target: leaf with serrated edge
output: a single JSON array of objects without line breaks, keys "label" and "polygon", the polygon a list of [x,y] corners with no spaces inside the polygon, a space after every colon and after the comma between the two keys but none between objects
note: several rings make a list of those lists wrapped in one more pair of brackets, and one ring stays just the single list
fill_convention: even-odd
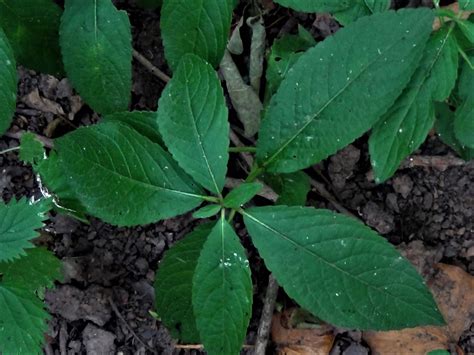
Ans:
[{"label": "leaf with serrated edge", "polygon": [[17,78],[16,65],[14,55],[7,38],[0,27],[0,107],[0,135],[2,135],[10,126],[16,106]]},{"label": "leaf with serrated edge", "polygon": [[193,54],[189,54],[183,57],[172,79],[165,89],[159,102],[158,117],[158,124],[163,138],[169,150],[182,169],[192,176],[194,180],[213,193],[219,194],[224,186],[227,169],[229,140],[229,132],[228,113],[222,88],[215,71],[208,63]]},{"label": "leaf with serrated edge", "polygon": [[366,132],[393,103],[409,80],[421,55],[431,30],[433,15],[429,9],[409,9],[396,12],[391,11],[362,18],[305,52],[289,72],[271,101],[261,128],[257,149],[257,157],[260,164],[271,172],[293,172],[307,167],[318,162],[342,148]]},{"label": "leaf with serrated edge", "polygon": [[382,330],[397,329],[427,324],[440,325],[444,323],[432,296],[413,266],[405,259],[384,239],[357,220],[325,210],[319,210],[312,208],[278,206],[272,207],[254,208],[244,212],[244,221],[253,242],[264,260],[266,265],[289,296],[295,299],[301,306],[322,319],[334,325],[347,328]]},{"label": "leaf with serrated edge", "polygon": [[130,23],[126,12],[117,10],[110,0],[65,0],[65,10],[61,19],[60,36],[60,41],[64,64],[67,75],[74,87],[94,110],[101,113],[112,113],[127,110],[131,96],[132,72],[132,42]]},{"label": "leaf with serrated edge", "polygon": [[3,274],[3,278],[0,282],[0,308],[2,312],[0,319],[0,352],[7,354],[17,354],[21,355],[42,354],[42,345],[44,341],[44,335],[48,329],[46,321],[50,318],[49,314],[45,311],[43,302],[37,297],[36,293],[40,288],[53,286],[53,280],[61,278],[60,263],[48,250],[38,248],[28,250],[27,255],[10,263],[0,263],[0,274]]},{"label": "leaf with serrated edge", "polygon": [[77,199],[84,205],[89,213],[109,223],[125,226],[144,224],[172,217],[186,212],[198,206],[202,201],[201,191],[162,148],[128,127],[118,122],[108,122],[97,125],[78,129],[55,141],[58,168],[62,169],[67,176],[70,187],[75,191]]},{"label": "leaf with serrated edge", "polygon": [[197,327],[199,331],[201,340],[208,354],[212,355],[229,354],[239,354],[249,323],[252,307],[252,284],[249,265],[243,248],[238,237],[225,219],[221,218],[210,233],[202,249],[195,272],[193,280],[193,306]]},{"label": "leaf with serrated edge", "polygon": [[192,281],[199,256],[203,245],[212,229],[212,225],[207,224],[198,227],[173,246],[170,250],[166,252],[163,259],[160,263],[157,273],[154,287],[156,292],[156,309],[159,317],[174,337],[186,343],[200,343],[199,334],[196,328],[195,320],[192,305]]},{"label": "leaf with serrated edge", "polygon": [[162,138],[159,132],[158,123],[157,113],[152,111],[134,111],[128,112],[118,112],[111,114],[106,115],[102,118],[102,122],[115,121],[120,122],[129,126],[135,130],[139,133],[148,138],[153,142],[164,146]]},{"label": "leaf with serrated edge", "polygon": [[46,214],[49,209],[48,205],[42,201],[32,203],[24,198],[18,201],[12,199],[8,204],[0,203],[0,262],[12,260],[21,256],[25,255],[24,249],[34,248],[30,241],[40,234],[35,230],[42,228],[43,222],[46,218]]},{"label": "leaf with serrated edge", "polygon": [[346,26],[352,22],[356,21],[360,17],[368,16],[374,13],[386,11],[390,8],[391,0],[353,0],[351,6],[344,10],[336,12],[333,14],[337,21]]},{"label": "leaf with serrated edge", "polygon": [[434,123],[434,100],[441,101],[448,97],[456,82],[458,63],[457,45],[450,29],[443,29],[433,34],[426,47],[424,55],[410,82],[393,106],[389,110],[380,120],[374,128],[369,139],[369,146],[371,161],[375,176],[376,182],[382,182],[391,177],[403,160],[423,143]]},{"label": "leaf with serrated edge", "polygon": [[26,132],[26,133],[22,135],[20,142],[20,155],[19,153],[20,160],[30,164],[34,164],[38,162],[44,158],[45,154],[43,144],[38,140],[34,134],[30,132]]},{"label": "leaf with serrated edge", "polygon": [[270,57],[269,55],[266,73],[267,86],[265,95],[267,101],[277,90],[281,82],[285,77],[288,71],[297,61],[304,52],[316,44],[316,42],[310,33],[300,25],[298,28],[298,34],[294,35],[288,34],[279,39],[276,39],[271,48]]},{"label": "leaf with serrated edge", "polygon": [[195,54],[217,67],[223,55],[230,30],[233,9],[235,5],[234,0],[164,0],[161,12],[161,32],[166,58],[171,68],[175,70],[183,56],[190,53]]},{"label": "leaf with serrated edge", "polygon": [[239,208],[244,204],[252,199],[264,186],[260,183],[244,183],[231,190],[228,195],[224,198],[223,205],[228,208],[235,208],[235,209]]},{"label": "leaf with serrated edge", "polygon": [[0,25],[4,30],[9,39],[18,63],[31,69],[58,76],[63,73],[63,68],[59,45],[59,29],[60,19],[62,12],[61,8],[51,0],[2,0],[0,3]]}]

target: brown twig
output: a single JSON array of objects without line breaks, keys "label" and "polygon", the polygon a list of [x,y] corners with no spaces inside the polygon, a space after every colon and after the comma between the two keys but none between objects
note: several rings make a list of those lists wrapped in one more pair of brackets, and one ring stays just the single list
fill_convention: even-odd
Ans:
[{"label": "brown twig", "polygon": [[113,301],[111,297],[108,298],[109,304],[110,304],[113,311],[119,319],[123,322],[126,327],[135,338],[148,350],[157,355],[157,351],[149,346],[131,327],[120,312],[114,301]]},{"label": "brown twig", "polygon": [[171,79],[170,77],[155,66],[146,58],[140,53],[134,49],[133,50],[133,57],[148,70],[154,75],[158,78],[166,83],[170,81]]},{"label": "brown twig", "polygon": [[[177,344],[173,347],[175,347],[175,349],[188,350],[201,350],[204,348],[203,344]],[[252,349],[256,346],[253,345],[246,344],[242,345],[242,349]]]},{"label": "brown twig", "polygon": [[[40,142],[46,147],[51,149],[54,145],[53,140],[49,138],[33,133]],[[20,140],[22,136],[22,135],[26,133],[26,131],[10,132],[10,131],[3,134],[7,137]],[[31,133],[33,132],[28,132]]]},{"label": "brown twig", "polygon": [[357,218],[356,216],[340,204],[331,194],[324,186],[324,185],[311,178],[310,177],[310,182],[316,192],[324,198],[333,205],[334,208],[341,213],[352,217]]},{"label": "brown twig", "polygon": [[444,171],[450,167],[455,166],[460,166],[465,165],[465,161],[461,159],[451,155],[439,156],[431,156],[413,155],[407,159],[401,164],[400,168],[426,167],[432,168],[436,169],[440,171]]},{"label": "brown twig", "polygon": [[254,354],[257,355],[265,355],[269,337],[271,327],[272,319],[278,292],[279,286],[276,280],[272,274],[270,274],[266,293],[262,313],[259,324]]}]

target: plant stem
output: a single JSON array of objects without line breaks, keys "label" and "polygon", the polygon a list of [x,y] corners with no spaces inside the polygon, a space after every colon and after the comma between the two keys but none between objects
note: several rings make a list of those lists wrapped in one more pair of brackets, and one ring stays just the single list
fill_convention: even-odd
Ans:
[{"label": "plant stem", "polygon": [[264,168],[260,167],[259,167],[256,165],[254,165],[251,170],[248,176],[245,181],[247,183],[255,181],[264,171]]},{"label": "plant stem", "polygon": [[229,215],[228,220],[229,224],[232,221],[237,211],[234,209],[232,209]]},{"label": "plant stem", "polygon": [[220,203],[220,199],[216,197],[210,196],[198,196],[205,201],[206,201],[219,204]]},{"label": "plant stem", "polygon": [[9,152],[15,151],[20,149],[20,146],[16,146],[18,147],[14,147],[6,149],[2,151],[0,151],[0,155],[2,155]]},{"label": "plant stem", "polygon": [[229,152],[235,153],[248,152],[255,153],[256,151],[256,147],[251,147],[244,146],[240,147],[231,147],[229,148]]}]

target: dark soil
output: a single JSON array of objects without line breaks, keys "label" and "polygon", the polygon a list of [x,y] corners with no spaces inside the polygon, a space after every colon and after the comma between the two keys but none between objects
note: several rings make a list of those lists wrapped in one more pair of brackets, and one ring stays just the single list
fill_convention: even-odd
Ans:
[{"label": "dark soil", "polygon": [[[156,224],[133,228],[117,228],[95,219],[86,224],[61,215],[53,215],[41,235],[39,242],[49,248],[64,262],[65,280],[46,295],[46,301],[53,316],[45,350],[49,354],[104,354],[111,353],[136,354],[152,353],[151,349],[160,354],[179,353],[165,328],[149,314],[153,307],[153,283],[155,271],[164,252],[198,223],[189,214]],[[442,262],[459,266],[474,275],[474,162],[440,171],[430,168],[413,168],[401,170],[388,182],[378,185],[371,181],[366,139],[364,137],[308,172],[317,180],[324,184],[340,203],[404,251],[416,263],[422,264],[421,272],[429,276],[435,263]],[[66,81],[19,68],[20,77],[18,105],[14,125],[10,131],[27,130],[52,138],[60,136],[80,125],[89,125],[98,121],[99,117],[81,102]],[[160,68],[167,71],[159,31],[159,12],[141,10],[125,1],[116,1],[118,6],[128,10],[134,29],[134,47]],[[31,168],[21,163],[14,152],[0,156],[0,193],[4,201],[23,196],[40,196],[41,192]],[[268,30],[271,41],[280,32],[293,31],[298,23],[305,25],[319,40],[338,30],[338,25],[329,17],[289,13],[286,9],[270,13],[267,23],[279,22]],[[254,313],[246,342],[251,345],[254,341],[268,275],[263,263],[253,248],[238,218],[235,224],[244,244],[249,250],[255,288]],[[135,62],[132,109],[154,110],[164,85]],[[340,331],[331,354],[369,354],[369,349],[361,341],[360,332]],[[454,154],[437,137],[431,136],[416,154],[439,155]],[[466,353],[474,353],[474,324],[465,332],[459,343]],[[309,204],[334,209],[331,204],[312,191]],[[6,137],[0,138],[0,150],[18,145],[18,140]],[[46,100],[46,106],[39,106],[34,91]],[[284,306],[291,302],[281,293],[279,300]],[[65,114],[57,114],[57,103]],[[180,352],[198,353],[195,349]]]}]

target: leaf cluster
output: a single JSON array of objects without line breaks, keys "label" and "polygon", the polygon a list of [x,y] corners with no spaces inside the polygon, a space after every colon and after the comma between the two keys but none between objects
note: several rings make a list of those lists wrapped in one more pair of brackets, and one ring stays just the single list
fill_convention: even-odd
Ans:
[{"label": "leaf cluster", "polygon": [[[404,159],[422,144],[432,127],[464,158],[473,157],[473,21],[445,11],[424,8],[389,11],[390,1],[304,0],[277,0],[280,5],[304,12],[331,12],[345,27],[319,44],[303,29],[275,41],[270,51],[266,76],[265,108],[255,148],[255,162],[244,182],[230,191],[225,188],[230,158],[229,111],[216,69],[223,57],[230,58],[226,45],[236,0],[162,0],[161,27],[166,57],[173,76],[160,97],[157,112],[127,112],[130,103],[132,50],[130,22],[125,12],[117,10],[110,0],[66,0],[64,12],[48,0],[26,21],[0,12],[0,55],[0,75],[0,130],[7,130],[13,112],[16,80],[15,62],[52,73],[51,69],[23,54],[39,31],[56,38],[61,53],[57,72],[64,71],[84,100],[103,117],[99,124],[78,129],[55,140],[48,156],[31,136],[22,141],[22,159],[31,164],[51,194],[56,210],[84,219],[89,214],[121,227],[152,223],[194,210],[195,218],[218,217],[212,222],[197,228],[168,251],[159,268],[156,280],[157,314],[177,338],[185,342],[202,342],[210,354],[237,354],[246,335],[252,308],[252,279],[246,252],[232,225],[233,217],[240,213],[252,241],[266,265],[290,297],[322,320],[341,327],[387,330],[428,324],[439,325],[444,322],[432,297],[415,268],[384,239],[355,219],[324,210],[305,206],[310,180],[304,169],[315,165],[368,132],[372,166],[378,183],[390,178]],[[41,221],[33,211],[24,233],[18,233],[4,257],[8,260],[20,255]],[[276,206],[256,207],[252,200],[267,183],[279,194]],[[0,6],[22,15],[22,7],[15,1],[4,0]],[[439,30],[431,31],[435,15],[448,17]],[[37,26],[47,10],[54,15],[48,25]],[[23,25],[28,28],[19,39],[14,35]],[[160,2],[142,1],[145,6],[160,7]],[[471,9],[470,0],[465,1],[460,8]]]}]

